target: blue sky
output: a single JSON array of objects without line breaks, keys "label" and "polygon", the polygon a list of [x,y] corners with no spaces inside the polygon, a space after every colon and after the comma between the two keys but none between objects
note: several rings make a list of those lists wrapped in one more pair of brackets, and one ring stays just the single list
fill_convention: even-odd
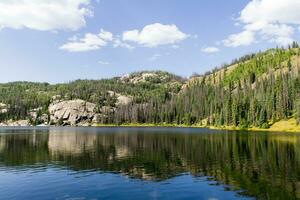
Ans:
[{"label": "blue sky", "polygon": [[21,81],[44,81],[52,83],[65,82],[77,79],[95,79],[106,78],[143,70],[164,70],[187,77],[194,72],[202,73],[242,55],[264,49],[288,44],[291,40],[299,40],[300,20],[300,2],[296,0],[231,0],[227,1],[211,0],[191,0],[185,1],[177,0],[61,0],[8,0],[0,4],[0,82]]}]

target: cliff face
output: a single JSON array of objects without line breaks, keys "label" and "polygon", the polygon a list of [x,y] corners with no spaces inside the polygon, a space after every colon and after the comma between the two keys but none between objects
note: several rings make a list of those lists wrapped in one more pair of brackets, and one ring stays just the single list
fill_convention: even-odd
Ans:
[{"label": "cliff face", "polygon": [[96,105],[96,104],[91,103],[81,100],[77,99],[77,100],[64,101],[56,103],[52,103],[48,108],[50,116],[50,123],[52,124],[67,125],[71,125],[73,126],[79,123],[90,123],[94,117],[95,116],[95,112],[94,112]]}]

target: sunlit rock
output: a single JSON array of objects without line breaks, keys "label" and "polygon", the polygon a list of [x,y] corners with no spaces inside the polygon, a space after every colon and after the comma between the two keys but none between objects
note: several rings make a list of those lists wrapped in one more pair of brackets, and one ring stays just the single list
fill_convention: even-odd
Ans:
[{"label": "sunlit rock", "polygon": [[73,126],[79,124],[77,123],[89,122],[92,120],[95,114],[94,112],[96,105],[96,104],[91,103],[81,100],[77,99],[77,100],[62,101],[57,103],[52,103],[49,107],[48,109],[50,114],[50,120],[52,124],[63,125],[71,125]]}]

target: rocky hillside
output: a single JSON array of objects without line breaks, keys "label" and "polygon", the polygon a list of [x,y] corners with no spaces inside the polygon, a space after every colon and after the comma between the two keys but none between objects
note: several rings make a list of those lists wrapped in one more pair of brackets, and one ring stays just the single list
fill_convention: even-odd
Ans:
[{"label": "rocky hillside", "polygon": [[110,79],[96,80],[78,80],[70,83],[51,85],[47,83],[13,82],[15,83],[0,84],[0,126],[8,125],[25,126],[30,124],[37,125],[43,124],[44,125],[89,125],[93,123],[106,122],[111,115],[119,108],[132,104],[145,104],[152,98],[160,99],[165,101],[178,93],[184,82],[183,78],[166,72],[158,71],[143,71]]}]

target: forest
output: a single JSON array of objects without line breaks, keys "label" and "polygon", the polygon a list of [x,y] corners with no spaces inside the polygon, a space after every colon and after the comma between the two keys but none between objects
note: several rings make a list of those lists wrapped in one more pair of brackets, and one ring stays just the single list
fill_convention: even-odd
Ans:
[{"label": "forest", "polygon": [[[17,82],[0,84],[0,121],[26,119],[30,120],[30,112],[38,107],[38,115],[48,114],[48,107],[52,102],[53,96],[57,96],[63,100],[80,99],[97,104],[96,112],[104,106],[113,108],[98,120],[98,124],[155,124],[231,126],[244,128],[251,127],[267,128],[273,123],[279,120],[293,118],[300,122],[300,54],[299,45],[295,42],[287,48],[276,48],[244,56],[203,75],[195,75],[188,79],[165,72],[159,71],[145,72],[136,72],[125,77],[118,77],[110,79],[94,80],[78,80],[73,82],[53,85],[46,83]],[[116,106],[116,96],[110,95],[109,91],[133,97],[133,101],[126,105]],[[35,121],[34,125],[40,123]]]}]

